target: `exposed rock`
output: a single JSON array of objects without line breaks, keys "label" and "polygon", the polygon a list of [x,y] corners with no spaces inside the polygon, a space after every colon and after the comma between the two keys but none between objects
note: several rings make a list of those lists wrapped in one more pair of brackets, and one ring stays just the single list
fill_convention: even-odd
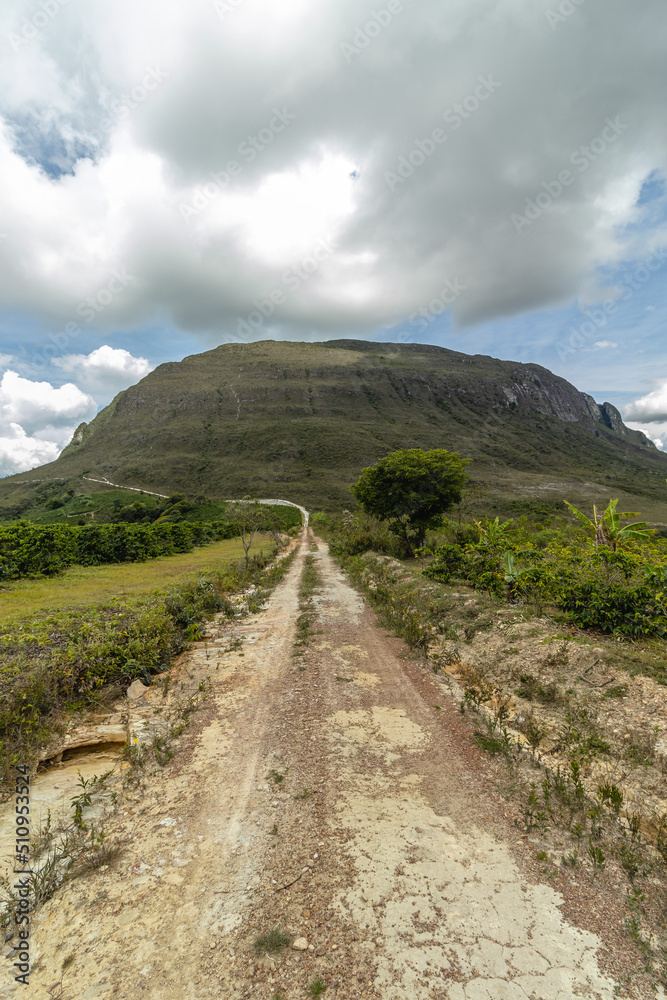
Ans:
[{"label": "exposed rock", "polygon": [[143,697],[148,691],[150,689],[139,680],[135,679],[125,693],[129,701],[135,701]]},{"label": "exposed rock", "polygon": [[612,431],[623,434],[626,430],[620,413],[617,408],[608,402],[604,402],[600,408],[602,420]]},{"label": "exposed rock", "polygon": [[115,725],[85,725],[77,727],[43,749],[40,755],[40,761],[48,760],[59,764],[65,752],[83,747],[102,747],[108,744],[124,744],[127,740],[127,730],[125,725],[117,724]]},{"label": "exposed rock", "polygon": [[306,951],[308,948],[308,944],[307,939],[303,937],[300,937],[295,939],[292,945],[292,948],[299,951]]},{"label": "exposed rock", "polygon": [[604,422],[600,406],[593,397],[586,393],[581,392],[581,395],[585,401],[591,415],[596,422]]}]

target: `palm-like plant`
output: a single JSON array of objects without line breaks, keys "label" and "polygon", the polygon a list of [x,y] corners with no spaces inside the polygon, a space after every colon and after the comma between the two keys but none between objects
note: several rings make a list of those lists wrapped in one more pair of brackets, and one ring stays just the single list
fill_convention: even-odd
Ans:
[{"label": "palm-like plant", "polygon": [[503,543],[507,532],[512,530],[513,519],[501,523],[498,517],[491,521],[487,516],[484,522],[476,520],[474,522],[477,526],[480,532],[480,540],[486,544],[490,549],[495,549]]},{"label": "palm-like plant", "polygon": [[649,539],[654,529],[649,528],[648,522],[637,522],[622,524],[624,520],[640,516],[638,512],[617,512],[618,497],[610,501],[603,513],[599,514],[595,505],[593,507],[593,520],[564,499],[565,504],[580,521],[594,532],[596,547],[605,546],[616,552],[619,542],[633,540],[641,541]]}]

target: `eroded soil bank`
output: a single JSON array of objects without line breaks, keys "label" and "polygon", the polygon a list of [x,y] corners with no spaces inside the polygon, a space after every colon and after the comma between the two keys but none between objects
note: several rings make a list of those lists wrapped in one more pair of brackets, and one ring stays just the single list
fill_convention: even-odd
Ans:
[{"label": "eroded soil bank", "polygon": [[[305,998],[321,983],[332,1000],[356,998],[466,1000],[569,1000],[573,997],[613,1000],[616,982],[637,960],[606,910],[613,903],[576,872],[560,881],[558,892],[541,877],[530,847],[513,826],[508,804],[495,790],[496,772],[472,744],[467,726],[434,678],[407,657],[403,644],[383,631],[319,542],[317,552],[305,536],[296,559],[260,614],[232,623],[212,624],[210,639],[188,654],[181,665],[192,683],[211,677],[211,699],[182,737],[175,758],[156,774],[147,774],[139,791],[109,824],[109,836],[126,837],[126,852],[114,866],[68,884],[34,916],[32,985],[13,989],[8,965],[1,968],[0,997],[41,997],[60,980],[71,1000],[115,997],[190,1000],[197,998]],[[295,657],[300,578],[306,556],[311,554],[320,582],[304,655]],[[255,939],[279,928],[296,944],[270,955],[257,953]],[[637,986],[634,997],[653,996]]]}]

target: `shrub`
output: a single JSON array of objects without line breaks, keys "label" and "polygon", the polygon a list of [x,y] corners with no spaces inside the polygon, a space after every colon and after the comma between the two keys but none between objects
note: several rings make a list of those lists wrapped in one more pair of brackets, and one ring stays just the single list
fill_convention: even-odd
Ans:
[{"label": "shrub", "polygon": [[61,572],[72,564],[88,565],[142,561],[160,556],[191,551],[194,546],[234,537],[239,533],[236,523],[226,521],[141,524],[90,524],[80,527],[68,525],[35,525],[23,520],[0,529],[0,581],[43,575],[50,576]]}]

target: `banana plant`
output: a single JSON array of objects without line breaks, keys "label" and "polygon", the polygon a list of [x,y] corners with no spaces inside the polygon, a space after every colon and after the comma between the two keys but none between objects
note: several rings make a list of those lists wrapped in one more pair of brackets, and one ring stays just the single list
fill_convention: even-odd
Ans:
[{"label": "banana plant", "polygon": [[503,560],[503,566],[505,577],[505,581],[510,584],[516,582],[521,571],[516,566],[514,556],[512,552],[506,550]]},{"label": "banana plant", "polygon": [[633,540],[641,541],[649,539],[654,529],[649,528],[648,522],[636,522],[625,524],[621,523],[627,519],[640,516],[638,512],[617,512],[618,497],[609,501],[607,508],[599,515],[595,504],[593,508],[593,520],[566,500],[563,501],[575,516],[586,526],[593,530],[596,547],[605,546],[616,552],[619,542]]},{"label": "banana plant", "polygon": [[505,534],[509,531],[514,530],[510,527],[513,523],[513,519],[500,523],[498,516],[493,520],[486,518],[484,522],[474,520],[480,532],[481,540],[485,542],[490,548],[495,548],[504,540]]}]

